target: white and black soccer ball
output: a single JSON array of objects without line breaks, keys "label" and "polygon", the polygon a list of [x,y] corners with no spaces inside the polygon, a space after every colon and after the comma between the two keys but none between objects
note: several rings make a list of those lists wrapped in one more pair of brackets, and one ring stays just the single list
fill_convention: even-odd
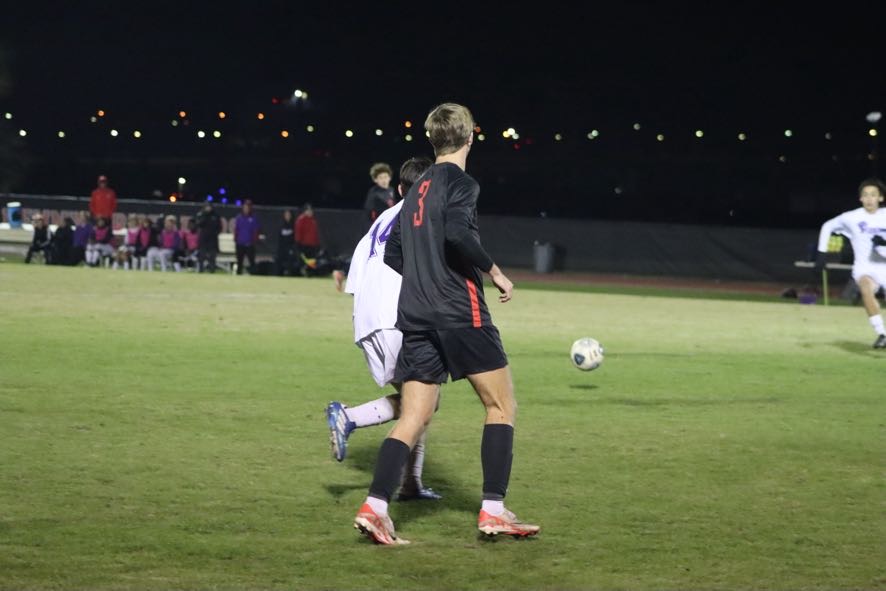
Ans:
[{"label": "white and black soccer ball", "polygon": [[590,337],[586,337],[576,340],[571,346],[570,357],[573,365],[580,370],[585,371],[589,371],[599,368],[604,359],[604,349],[598,341]]}]

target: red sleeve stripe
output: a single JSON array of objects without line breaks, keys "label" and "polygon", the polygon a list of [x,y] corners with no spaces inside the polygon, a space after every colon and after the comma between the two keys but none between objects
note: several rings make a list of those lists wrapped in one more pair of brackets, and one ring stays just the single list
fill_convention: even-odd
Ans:
[{"label": "red sleeve stripe", "polygon": [[482,326],[479,304],[476,286],[472,280],[466,279],[467,287],[471,305],[473,327],[478,328]]}]

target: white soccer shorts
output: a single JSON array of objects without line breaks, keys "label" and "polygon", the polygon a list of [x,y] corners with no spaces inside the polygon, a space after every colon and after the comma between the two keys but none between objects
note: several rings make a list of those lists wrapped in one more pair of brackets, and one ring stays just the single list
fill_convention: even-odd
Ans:
[{"label": "white soccer shorts", "polygon": [[374,332],[360,341],[359,346],[363,349],[366,361],[373,378],[380,387],[388,385],[393,379],[399,353],[402,346],[403,337],[401,331],[394,329],[382,329]]},{"label": "white soccer shorts", "polygon": [[852,276],[856,283],[864,276],[868,276],[872,278],[878,286],[886,288],[886,264],[868,264],[864,265],[853,265]]}]

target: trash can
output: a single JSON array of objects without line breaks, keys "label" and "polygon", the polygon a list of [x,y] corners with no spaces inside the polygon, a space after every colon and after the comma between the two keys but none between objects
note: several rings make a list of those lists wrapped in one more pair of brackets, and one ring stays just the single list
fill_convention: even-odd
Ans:
[{"label": "trash can", "polygon": [[21,202],[7,202],[7,217],[10,228],[21,228],[22,224],[22,217]]},{"label": "trash can", "polygon": [[534,245],[534,269],[536,273],[549,273],[553,272],[554,266],[554,262],[555,250],[553,245],[547,242],[540,242],[536,241]]}]

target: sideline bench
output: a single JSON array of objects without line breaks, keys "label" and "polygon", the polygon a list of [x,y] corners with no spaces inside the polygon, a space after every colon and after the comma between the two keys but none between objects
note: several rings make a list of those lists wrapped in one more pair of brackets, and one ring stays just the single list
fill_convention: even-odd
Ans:
[{"label": "sideline bench", "polygon": [[[33,239],[33,225],[29,223],[23,223],[20,228],[10,228],[8,223],[0,223],[0,254],[7,253],[23,256],[27,253],[28,248]],[[220,233],[219,238],[219,251],[216,261],[218,266],[229,273],[236,273],[236,251],[233,233]],[[114,231],[117,243],[122,244],[126,237],[126,229],[119,229]],[[274,260],[268,255],[256,255],[256,261]],[[51,232],[55,233],[57,226],[52,223],[49,227]]]},{"label": "sideline bench", "polygon": [[[826,263],[822,269],[822,283],[823,305],[829,305],[828,274],[828,270],[852,270],[852,264],[838,263]],[[810,269],[814,268],[815,263],[811,261],[795,261],[794,266],[798,268],[805,268]]]}]

